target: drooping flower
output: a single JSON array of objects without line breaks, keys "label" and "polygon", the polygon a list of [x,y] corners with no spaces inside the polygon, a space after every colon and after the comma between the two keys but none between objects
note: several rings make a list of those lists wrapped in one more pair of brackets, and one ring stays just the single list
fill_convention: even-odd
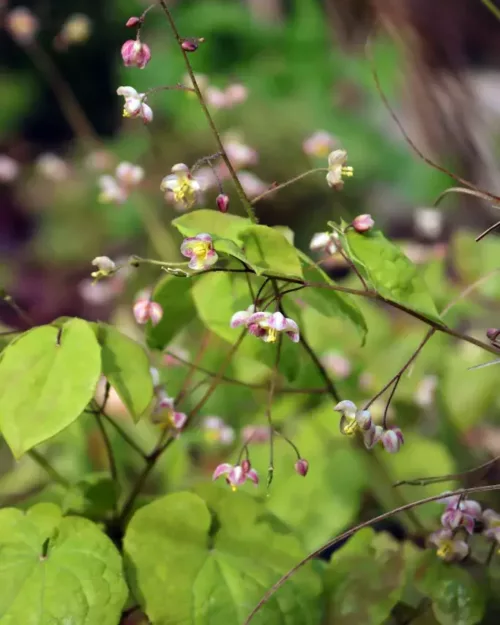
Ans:
[{"label": "drooping flower", "polygon": [[347,162],[347,151],[340,149],[338,149],[331,152],[328,157],[328,168],[329,170],[326,179],[329,186],[338,190],[342,189],[344,185],[343,177],[353,177],[353,168],[344,164]]},{"label": "drooping flower", "polygon": [[29,9],[20,5],[8,12],[5,19],[5,27],[15,41],[21,45],[25,45],[31,43],[35,37],[39,27],[39,21]]},{"label": "drooping flower", "polygon": [[363,233],[368,231],[372,229],[375,223],[371,215],[367,214],[363,214],[358,216],[353,220],[352,225],[355,230],[359,233]]},{"label": "drooping flower", "polygon": [[128,199],[128,191],[111,175],[104,175],[99,177],[98,184],[100,188],[100,192],[98,197],[98,201],[105,204],[110,203],[118,204],[118,205],[122,204]]},{"label": "drooping flower", "polygon": [[186,210],[192,207],[196,200],[197,196],[201,189],[199,182],[193,178],[187,165],[181,163],[173,166],[170,174],[164,177],[161,183],[161,191],[172,194],[175,202],[181,207]]},{"label": "drooping flower", "polygon": [[96,267],[97,271],[92,272],[91,276],[95,279],[97,279],[108,276],[116,271],[116,265],[113,260],[106,256],[100,256],[93,259],[92,265]]},{"label": "drooping flower", "polygon": [[229,445],[234,441],[235,435],[233,428],[227,425],[224,420],[219,417],[214,416],[210,417],[206,417],[203,421],[202,427],[204,436],[207,441],[211,443],[218,443],[224,445]]},{"label": "drooping flower", "polygon": [[400,428],[391,428],[384,431],[381,436],[381,442],[385,450],[389,453],[397,453],[401,447],[404,443],[404,439],[403,434]]},{"label": "drooping flower", "polygon": [[491,509],[486,509],[483,513],[482,518],[485,524],[485,528],[482,534],[487,538],[495,540],[500,544],[500,515],[495,511]]},{"label": "drooping flower", "polygon": [[222,193],[220,193],[216,198],[216,202],[218,209],[221,213],[226,213],[228,209],[229,205],[229,198],[226,194]]},{"label": "drooping flower", "polygon": [[183,429],[187,421],[187,414],[177,411],[176,411],[173,398],[168,396],[164,390],[160,388],[157,392],[157,402],[154,411],[153,420],[163,426],[170,426],[179,431]]},{"label": "drooping flower", "polygon": [[180,252],[186,257],[190,259],[188,266],[191,269],[195,271],[200,271],[208,269],[217,262],[218,256],[215,250],[213,249],[212,238],[209,234],[201,233],[194,237],[188,237],[182,242]]},{"label": "drooping flower", "polygon": [[128,40],[122,45],[121,54],[125,67],[131,67],[135,66],[140,69],[144,69],[150,60],[151,58],[151,51],[148,45],[144,43],[138,38],[134,40]]},{"label": "drooping flower", "polygon": [[251,307],[245,311],[240,311],[234,314],[230,321],[230,327],[235,328],[245,324],[250,333],[268,343],[273,343],[277,341],[279,333],[284,332],[292,341],[296,343],[300,341],[300,334],[298,326],[294,320],[284,317],[283,313],[277,312],[273,313],[267,312],[251,312]]},{"label": "drooping flower", "polygon": [[309,464],[307,460],[302,458],[301,458],[296,461],[296,462],[294,466],[296,472],[300,475],[304,477],[307,475],[309,468]]},{"label": "drooping flower", "polygon": [[482,514],[481,505],[476,501],[462,498],[458,495],[446,496],[439,500],[447,506],[441,517],[441,522],[444,528],[454,530],[459,527],[464,527],[469,534],[473,534],[476,520],[481,519]]},{"label": "drooping flower", "polygon": [[146,324],[149,320],[155,326],[160,322],[163,316],[163,309],[160,304],[151,300],[149,294],[141,294],[136,300],[133,307],[133,313],[136,320],[140,325]]},{"label": "drooping flower", "polygon": [[117,166],[115,174],[118,181],[123,185],[128,188],[134,187],[141,183],[144,178],[145,173],[143,168],[137,165],[124,161]]},{"label": "drooping flower", "polygon": [[259,482],[259,478],[257,472],[249,466],[249,462],[245,462],[245,464],[237,465],[232,465],[228,463],[223,463],[217,466],[213,474],[212,480],[215,480],[222,476],[226,476],[226,481],[231,487],[233,491],[236,491],[238,486],[240,486],[248,480],[252,481],[257,486]]},{"label": "drooping flower", "polygon": [[117,89],[117,94],[124,97],[125,99],[123,111],[123,116],[127,118],[135,118],[139,117],[142,118],[144,123],[150,123],[153,118],[153,112],[150,106],[145,102],[146,94],[144,93],[139,93],[133,88],[129,86],[122,86]]},{"label": "drooping flower", "polygon": [[326,131],[321,130],[315,132],[306,139],[303,143],[303,150],[308,156],[312,156],[320,158],[326,158],[333,149],[337,143],[334,137]]},{"label": "drooping flower", "polygon": [[433,544],[437,547],[437,556],[447,562],[464,559],[469,554],[469,547],[466,541],[462,540],[452,529],[441,529],[429,535],[429,542]]},{"label": "drooping flower", "polygon": [[366,432],[370,430],[373,424],[372,423],[371,415],[369,410],[359,410],[353,402],[349,400],[343,400],[334,407],[334,410],[341,413],[340,429],[342,433],[349,435],[353,435],[358,431],[362,431]]},{"label": "drooping flower", "polygon": [[312,251],[324,251],[330,255],[335,254],[338,250],[337,239],[338,241],[338,236],[336,233],[323,232],[319,233],[315,233],[312,238],[310,242],[309,247]]}]

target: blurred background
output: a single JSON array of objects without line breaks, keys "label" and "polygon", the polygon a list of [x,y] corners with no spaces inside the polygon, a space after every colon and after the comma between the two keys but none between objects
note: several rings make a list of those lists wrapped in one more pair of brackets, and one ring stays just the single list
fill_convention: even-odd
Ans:
[{"label": "blurred background", "polygon": [[[266,225],[287,225],[294,231],[296,244],[307,252],[311,235],[326,228],[326,222],[367,212],[419,264],[440,309],[478,278],[499,268],[500,244],[494,234],[477,245],[473,238],[499,218],[496,207],[473,196],[450,194],[432,209],[437,196],[457,183],[426,164],[404,139],[384,103],[373,78],[372,65],[397,116],[420,151],[488,192],[500,193],[498,142],[500,134],[500,22],[480,0],[186,0],[171,3],[181,35],[206,39],[190,57],[196,73],[202,75],[213,116],[251,197],[312,168],[325,166],[330,149],[346,148],[355,173],[340,193],[327,187],[323,173],[314,173],[256,204],[259,218]],[[0,34],[0,285],[26,314],[23,318],[8,303],[0,305],[0,319],[7,330],[45,323],[67,314],[114,322],[136,339],[143,340],[130,311],[134,295],[158,277],[149,270],[90,286],[91,259],[102,254],[117,259],[132,254],[178,261],[180,237],[168,224],[180,212],[160,192],[160,180],[180,161],[191,166],[217,150],[197,101],[186,91],[157,91],[147,98],[156,116],[150,126],[121,116],[123,101],[115,89],[126,84],[140,91],[186,82],[185,69],[164,17],[157,8],[148,13],[140,36],[152,49],[152,59],[144,70],[123,67],[119,47],[136,33],[124,26],[129,17],[144,12],[148,3],[120,0],[102,2],[35,0],[22,3],[32,13],[36,34],[23,39],[25,23],[12,26],[12,12],[22,4],[0,0],[2,27]],[[405,453],[379,461],[392,480],[466,470],[500,453],[498,367],[466,371],[489,358],[479,350],[436,335],[400,386],[392,408],[398,424],[409,434]],[[284,448],[269,509],[298,531],[310,549],[357,520],[389,506],[437,492],[453,484],[393,491],[378,482],[364,457],[338,434],[329,399],[288,395],[278,400],[275,415],[320,469],[298,485],[290,472],[290,449]],[[310,340],[345,395],[360,402],[376,393],[407,359],[426,331],[419,323],[362,301],[370,332],[364,348],[337,321],[306,312]],[[176,444],[165,459],[163,475],[151,488],[177,488],[193,481],[192,465],[206,469],[228,455],[221,440],[212,448],[199,432]],[[480,338],[499,322],[500,280],[495,275],[449,313],[448,323]],[[90,428],[82,438],[80,426],[71,428],[48,447],[62,468],[78,479],[82,466],[94,471],[107,468],[97,433]],[[221,416],[238,433],[244,425],[263,422],[262,395],[230,384],[208,402],[205,414]],[[15,468],[4,448],[0,501],[9,503],[38,495],[45,478],[27,458]],[[122,204],[101,201],[102,179],[124,160],[144,167],[146,177]],[[153,359],[171,393],[181,387],[186,369],[158,354]],[[172,345],[189,360],[197,346],[201,327],[192,327]],[[203,165],[196,170],[206,191],[197,207],[214,208],[218,191]],[[262,380],[262,370],[236,358],[230,375],[248,380]],[[354,279],[335,256],[325,265],[332,276],[349,281]],[[303,365],[295,385],[322,386],[315,373]],[[417,511],[428,529],[435,529],[438,507]],[[230,181],[222,180],[233,214],[241,211]],[[144,423],[137,429],[145,447],[154,441],[155,429]],[[221,355],[210,349],[200,363],[214,371]],[[137,468],[124,449],[121,460],[132,475]],[[493,468],[483,480],[499,480],[500,470]],[[116,405],[114,415],[126,421],[122,406]],[[60,451],[67,443],[73,445],[71,456]],[[239,96],[223,99],[228,87]]]}]

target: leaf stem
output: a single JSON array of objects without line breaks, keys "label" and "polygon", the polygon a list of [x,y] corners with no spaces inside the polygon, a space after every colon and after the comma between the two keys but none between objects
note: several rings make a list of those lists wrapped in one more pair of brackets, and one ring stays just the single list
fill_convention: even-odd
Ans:
[{"label": "leaf stem", "polygon": [[328,168],[315,168],[302,173],[292,178],[285,182],[270,188],[265,191],[261,194],[254,198],[251,202],[252,206],[258,202],[265,197],[271,194],[279,191],[310,175],[310,174],[320,172],[328,172]]},{"label": "leaf stem", "polygon": [[182,40],[170,10],[165,0],[158,0],[166,16],[184,59],[192,84],[215,140],[222,157],[227,167],[236,188],[238,195],[249,218],[252,223],[257,223],[257,219],[252,206],[243,188],[224,147],[222,140],[204,98],[197,81],[187,53],[182,46]]},{"label": "leaf stem", "polygon": [[71,485],[69,481],[60,474],[50,463],[50,462],[35,449],[30,449],[27,453],[30,458],[38,465],[57,483],[66,488],[70,488]]},{"label": "leaf stem", "polygon": [[491,12],[499,21],[500,19],[500,9],[494,5],[493,1],[491,0],[482,0],[482,2]]},{"label": "leaf stem", "polygon": [[102,417],[115,429],[122,439],[144,459],[146,459],[147,455],[129,434],[112,418],[108,414],[101,410]]}]

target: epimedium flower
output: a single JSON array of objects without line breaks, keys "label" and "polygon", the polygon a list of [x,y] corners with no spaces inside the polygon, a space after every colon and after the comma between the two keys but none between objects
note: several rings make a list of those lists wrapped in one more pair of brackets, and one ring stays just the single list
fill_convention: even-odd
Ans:
[{"label": "epimedium flower", "polygon": [[216,204],[218,209],[221,213],[225,213],[228,211],[229,203],[229,197],[225,194],[224,193],[220,193],[216,198]]},{"label": "epimedium flower", "polygon": [[400,428],[392,428],[384,430],[381,435],[380,440],[385,450],[389,453],[397,453],[400,449],[404,442],[404,437],[402,432]]},{"label": "epimedium flower", "polygon": [[192,237],[188,237],[182,242],[180,250],[183,255],[190,259],[188,266],[191,270],[200,271],[208,269],[217,262],[218,256],[215,250],[213,249],[212,238],[209,234],[202,233]]},{"label": "epimedium flower", "polygon": [[328,156],[328,172],[326,179],[329,186],[338,190],[342,189],[344,184],[343,177],[353,177],[353,168],[344,164],[347,162],[347,152],[342,149],[338,149],[331,152]]},{"label": "epimedium flower", "polygon": [[122,204],[128,199],[128,191],[111,175],[104,175],[99,177],[98,184],[100,191],[98,198],[99,202],[104,204],[113,203],[118,205]]},{"label": "epimedium flower", "polygon": [[476,501],[468,499],[463,499],[458,495],[441,498],[440,502],[446,505],[445,511],[441,517],[441,523],[445,529],[455,530],[459,527],[463,527],[471,535],[474,531],[475,521],[481,519],[482,515],[481,505]]},{"label": "epimedium flower", "polygon": [[144,69],[150,60],[151,58],[151,52],[149,47],[138,38],[134,40],[128,40],[122,45],[121,54],[125,66],[130,67],[134,66],[140,69]]},{"label": "epimedium flower", "polygon": [[218,443],[224,445],[229,445],[235,440],[235,434],[233,428],[227,425],[220,417],[213,416],[211,417],[206,417],[203,421],[202,426],[204,437],[209,443]]},{"label": "epimedium flower", "polygon": [[462,539],[451,529],[441,529],[429,535],[429,542],[433,544],[437,547],[437,556],[447,562],[464,559],[469,554],[469,547],[466,541]]},{"label": "epimedium flower", "polygon": [[123,185],[128,188],[134,187],[141,183],[144,178],[145,173],[143,168],[126,161],[124,161],[117,166],[115,174],[118,181]]},{"label": "epimedium flower", "polygon": [[190,209],[196,201],[198,193],[202,190],[199,182],[191,175],[189,167],[182,162],[173,166],[170,174],[164,177],[160,187],[163,192],[172,194],[175,202],[183,209]]},{"label": "epimedium flower", "polygon": [[245,311],[239,311],[233,315],[230,321],[230,327],[235,328],[245,325],[250,333],[255,336],[268,343],[273,343],[277,341],[279,333],[284,332],[295,343],[300,342],[300,334],[298,326],[294,320],[287,318],[280,312],[271,313],[269,312],[251,312],[252,306]]},{"label": "epimedium flower", "polygon": [[373,424],[369,410],[361,410],[357,408],[356,404],[349,400],[343,400],[334,407],[334,410],[342,414],[340,425],[341,432],[347,435],[353,435],[358,431],[370,431]]},{"label": "epimedium flower", "polygon": [[133,309],[133,313],[136,320],[140,325],[146,324],[149,320],[155,326],[160,322],[163,316],[163,308],[159,303],[151,301],[150,295],[145,293],[141,293],[134,303]]},{"label": "epimedium flower", "polygon": [[306,155],[321,158],[326,158],[336,144],[336,140],[331,134],[323,130],[315,132],[304,141],[302,147]]},{"label": "epimedium flower", "polygon": [[491,509],[486,509],[483,513],[482,518],[485,524],[485,528],[482,534],[487,538],[495,540],[498,543],[500,543],[500,515],[495,511]]},{"label": "epimedium flower", "polygon": [[324,251],[330,255],[335,254],[338,250],[337,239],[338,241],[338,236],[336,233],[323,232],[319,233],[315,233],[312,238],[310,242],[309,247],[312,251]]},{"label": "epimedium flower", "polygon": [[174,404],[174,399],[168,396],[163,389],[159,389],[157,393],[157,402],[154,411],[154,421],[158,423],[164,427],[169,426],[178,431],[182,430],[187,421],[187,416],[185,413],[177,411]]},{"label": "epimedium flower", "polygon": [[138,117],[142,118],[144,123],[150,123],[153,118],[153,112],[150,106],[145,102],[146,94],[137,92],[133,87],[127,86],[122,86],[117,89],[117,94],[124,97],[125,101],[123,111],[123,116],[127,118],[136,118]]},{"label": "epimedium flower", "polygon": [[296,472],[300,475],[304,477],[307,475],[309,468],[309,464],[307,460],[302,458],[299,458],[296,462],[294,466]]},{"label": "epimedium flower", "polygon": [[237,465],[226,463],[219,464],[214,471],[212,479],[215,480],[222,476],[225,476],[227,482],[231,487],[233,491],[236,491],[238,486],[240,486],[248,480],[252,481],[257,486],[259,482],[259,478],[257,472],[251,468],[250,463],[246,461]]},{"label": "epimedium flower", "polygon": [[93,258],[92,265],[96,267],[97,271],[92,272],[91,277],[97,279],[108,276],[116,271],[116,266],[115,262],[106,256],[101,256]]},{"label": "epimedium flower", "polygon": [[375,223],[373,219],[370,214],[363,214],[358,216],[353,220],[352,225],[355,230],[359,233],[363,233],[368,231],[372,229]]}]

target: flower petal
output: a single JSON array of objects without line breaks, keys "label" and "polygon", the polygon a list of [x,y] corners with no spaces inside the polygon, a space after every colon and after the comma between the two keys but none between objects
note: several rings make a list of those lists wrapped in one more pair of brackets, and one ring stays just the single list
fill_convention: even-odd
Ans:
[{"label": "flower petal", "polygon": [[254,469],[250,469],[246,474],[246,478],[253,482],[256,486],[257,485],[259,484],[259,478],[257,473]]},{"label": "flower petal", "polygon": [[349,400],[343,400],[336,405],[334,409],[335,411],[340,412],[344,414],[349,417],[354,418],[356,414],[357,410],[357,406],[353,402]]},{"label": "flower petal", "polygon": [[228,480],[232,486],[237,486],[242,485],[246,479],[246,475],[243,469],[240,465],[235,465],[231,470],[228,475]]},{"label": "flower petal", "polygon": [[138,92],[133,88],[129,86],[122,86],[118,88],[116,92],[117,94],[126,98],[136,97],[138,96]]},{"label": "flower petal", "polygon": [[217,466],[212,476],[212,479],[215,480],[219,478],[220,476],[224,475],[229,474],[232,469],[233,469],[233,465],[232,465],[228,463],[222,463]]},{"label": "flower petal", "polygon": [[171,421],[173,425],[176,429],[181,430],[184,426],[186,423],[187,419],[187,415],[184,413],[178,412],[174,412],[171,417]]},{"label": "flower petal", "polygon": [[232,328],[236,328],[246,324],[250,316],[250,313],[246,311],[237,311],[231,318],[230,323],[230,327]]},{"label": "flower petal", "polygon": [[139,300],[134,303],[133,309],[133,313],[136,320],[140,325],[147,323],[150,317],[150,304],[149,300]]},{"label": "flower petal", "polygon": [[287,320],[281,312],[276,312],[270,316],[267,320],[267,324],[272,328],[278,331],[284,331],[287,326]]},{"label": "flower petal", "polygon": [[160,322],[163,316],[163,308],[159,303],[155,302],[150,302],[149,311],[149,315],[152,325],[155,326]]}]

